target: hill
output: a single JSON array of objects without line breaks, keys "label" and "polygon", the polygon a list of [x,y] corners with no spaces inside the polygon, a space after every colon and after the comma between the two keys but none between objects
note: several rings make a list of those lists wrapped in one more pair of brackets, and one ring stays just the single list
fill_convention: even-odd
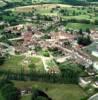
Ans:
[{"label": "hill", "polygon": [[76,4],[83,3],[94,2],[98,2],[98,0],[0,0],[0,6],[3,6],[8,3],[15,3],[22,4],[26,4],[30,3],[28,4],[37,3],[54,3],[52,2],[57,3],[67,3]]},{"label": "hill", "polygon": [[25,6],[34,4],[38,4],[41,3],[39,4],[46,3],[59,3],[68,4],[82,6],[89,5],[91,3],[98,6],[98,3],[95,2],[98,2],[98,0],[0,0],[0,6],[1,10],[4,9],[16,7],[21,6]]}]

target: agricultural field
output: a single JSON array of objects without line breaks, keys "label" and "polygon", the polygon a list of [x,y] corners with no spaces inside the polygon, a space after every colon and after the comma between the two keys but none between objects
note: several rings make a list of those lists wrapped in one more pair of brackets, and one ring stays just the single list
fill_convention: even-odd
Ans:
[{"label": "agricultural field", "polygon": [[[93,7],[89,6],[85,7],[81,6],[74,6],[66,4],[35,4],[37,5],[24,6],[20,7],[16,7],[12,9],[9,9],[14,13],[22,14],[23,13],[28,13],[28,12],[32,14],[32,13],[36,15],[38,15],[44,18],[44,16],[51,17],[60,17],[61,19],[66,21],[67,20],[77,20],[73,22],[70,21],[70,23],[68,22],[66,23],[65,28],[65,29],[70,28],[74,29],[72,30],[76,29],[80,29],[80,28],[84,30],[87,28],[89,28],[93,29],[98,27],[98,25],[95,25],[95,20],[98,20],[98,11],[97,13],[98,7],[96,6]],[[29,18],[30,20],[30,17]]]},{"label": "agricultural field", "polygon": [[[42,90],[46,92],[48,95],[50,97],[54,100],[64,100],[62,99],[69,100],[79,100],[84,97],[87,96],[86,92],[83,91],[78,85],[68,84],[64,85],[66,84],[52,84],[48,83],[34,82],[28,82],[30,81],[26,82],[18,81],[14,81],[16,87],[21,88],[25,88],[29,86],[30,87],[31,86],[33,88],[37,88]],[[23,97],[22,100],[29,100],[27,99],[31,97],[27,96],[25,97],[27,98]]]}]

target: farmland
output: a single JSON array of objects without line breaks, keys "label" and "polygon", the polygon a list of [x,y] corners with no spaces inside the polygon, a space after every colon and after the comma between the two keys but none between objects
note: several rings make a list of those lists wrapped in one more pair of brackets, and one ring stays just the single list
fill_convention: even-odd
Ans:
[{"label": "farmland", "polygon": [[74,6],[62,4],[40,4],[42,5],[38,4],[40,5],[34,5],[21,7],[17,7],[11,10],[16,13],[20,13],[20,14],[29,12],[32,13],[32,12],[41,16],[56,17],[60,16],[59,17],[63,20],[65,21],[68,20],[76,20],[72,23],[73,22],[67,23],[68,24],[64,27],[67,29],[70,28],[74,29],[78,29],[82,28],[84,31],[86,28],[90,28],[93,29],[97,27],[97,25],[95,25],[95,20],[97,20],[98,19],[98,15],[97,17],[98,13],[96,11],[98,10],[96,6],[94,7],[89,7],[91,6],[86,7],[78,6]]}]

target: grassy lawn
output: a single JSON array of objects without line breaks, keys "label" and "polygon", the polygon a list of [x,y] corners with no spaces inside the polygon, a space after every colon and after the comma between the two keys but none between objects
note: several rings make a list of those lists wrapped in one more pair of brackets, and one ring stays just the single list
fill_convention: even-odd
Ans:
[{"label": "grassy lawn", "polygon": [[[20,88],[33,87],[38,88],[44,91],[54,100],[80,100],[81,98],[86,96],[87,95],[78,85],[70,84],[53,84],[47,83],[37,82],[33,82],[27,81],[29,82],[18,81],[14,81],[16,87]],[[23,96],[22,100],[29,100],[30,97],[28,96],[24,97]]]},{"label": "grassy lawn", "polygon": [[[44,67],[41,59],[42,58],[36,57],[25,58],[25,56],[10,56],[12,57],[8,58],[2,66],[0,66],[0,69],[5,70],[15,71],[16,72],[21,71],[22,67],[25,71],[29,71],[29,66],[28,68],[29,62],[29,61],[33,61],[31,62],[34,63],[36,66],[36,70],[39,71],[44,71]],[[25,63],[27,60],[28,64],[25,64]]]},{"label": "grassy lawn", "polygon": [[31,58],[32,64],[33,62],[36,66],[35,70],[38,71],[39,71],[43,72],[44,70],[44,66],[42,61],[41,58],[37,57],[33,57]]},{"label": "grassy lawn", "polygon": [[46,62],[49,67],[52,67],[57,66],[55,62],[53,60],[49,60]]},{"label": "grassy lawn", "polygon": [[22,66],[22,64],[21,63],[24,58],[24,56],[11,56],[10,58],[6,59],[5,63],[1,66],[1,69],[8,70],[9,70],[9,69],[13,71],[17,71],[21,70]]},{"label": "grassy lawn", "polygon": [[[27,95],[25,96],[24,96],[20,99],[23,100],[31,100],[31,95]],[[0,100],[1,100],[1,99],[0,98]]]}]

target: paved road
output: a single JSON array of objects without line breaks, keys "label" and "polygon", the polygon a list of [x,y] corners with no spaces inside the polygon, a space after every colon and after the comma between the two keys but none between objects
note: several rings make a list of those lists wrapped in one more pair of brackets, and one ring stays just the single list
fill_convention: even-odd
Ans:
[{"label": "paved road", "polygon": [[98,93],[94,95],[89,98],[88,100],[98,100]]}]

